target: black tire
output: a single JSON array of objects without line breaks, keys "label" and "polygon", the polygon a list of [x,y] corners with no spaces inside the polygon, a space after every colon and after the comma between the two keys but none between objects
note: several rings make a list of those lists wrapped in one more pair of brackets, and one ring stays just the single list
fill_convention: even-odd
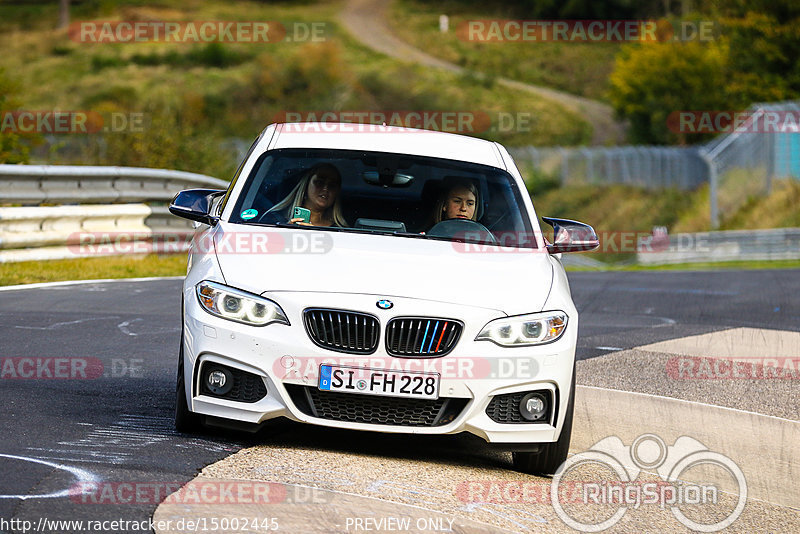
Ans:
[{"label": "black tire", "polygon": [[190,411],[186,399],[186,390],[184,376],[184,367],[183,363],[184,359],[183,348],[183,336],[182,334],[179,355],[176,392],[175,425],[176,430],[183,433],[197,433],[202,431],[204,427],[201,416]]},{"label": "black tire", "polygon": [[571,389],[567,407],[567,411],[561,433],[557,441],[543,445],[539,452],[513,452],[513,465],[516,470],[530,474],[552,476],[567,458],[571,437],[574,407],[575,380],[575,367],[573,371],[571,382]]}]

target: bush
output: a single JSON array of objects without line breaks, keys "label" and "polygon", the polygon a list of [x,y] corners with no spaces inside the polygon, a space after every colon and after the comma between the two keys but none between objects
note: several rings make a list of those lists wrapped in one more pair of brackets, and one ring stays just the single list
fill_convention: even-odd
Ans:
[{"label": "bush", "polygon": [[702,42],[675,43],[667,42],[634,45],[624,48],[616,60],[615,69],[610,78],[611,88],[611,102],[618,115],[630,121],[630,138],[635,143],[658,144],[695,142],[702,139],[703,135],[676,133],[667,128],[667,119],[672,112],[687,110],[707,110],[730,109],[731,100],[725,89],[727,80],[725,72],[726,50],[722,45]]},{"label": "bush", "polygon": [[557,172],[548,173],[532,166],[526,169],[525,177],[525,181],[528,193],[536,199],[536,196],[557,188],[561,187],[561,181]]},{"label": "bush", "polygon": [[[207,134],[201,99],[195,94],[190,94],[182,100],[177,101],[168,97],[158,97],[144,104],[142,111],[145,118],[143,131],[127,132],[110,132],[105,135],[102,152],[86,155],[86,160],[92,160],[93,164],[108,164],[184,170],[225,178],[232,174],[236,162],[221,148],[222,142],[220,138]],[[122,112],[129,111],[117,108]]]},{"label": "bush", "polygon": [[129,63],[127,61],[119,57],[113,56],[96,55],[91,57],[91,67],[93,71],[97,72],[107,68],[116,68],[124,66]]},{"label": "bush", "polygon": [[633,142],[649,143],[683,143],[700,141],[709,136],[677,134],[667,131],[665,120],[670,112],[682,110],[744,110],[755,102],[769,102],[800,98],[800,32],[796,31],[800,23],[800,6],[791,0],[755,0],[750,2],[701,3],[698,7],[703,18],[713,17],[718,23],[719,29],[714,41],[682,43],[671,42],[626,46],[618,57],[611,79],[611,100],[617,112],[631,121]]},{"label": "bush", "polygon": [[91,65],[93,70],[98,71],[108,68],[116,68],[131,64],[146,66],[152,66],[167,65],[175,67],[189,68],[197,66],[224,68],[235,66],[250,60],[254,55],[250,52],[245,52],[232,49],[218,42],[212,42],[200,47],[192,47],[187,51],[183,53],[176,50],[170,50],[164,53],[152,52],[144,54],[140,53],[134,54],[127,59],[123,57],[98,55],[91,58]]},{"label": "bush", "polygon": [[[30,135],[22,135],[18,133],[12,128],[0,128],[0,163],[28,163],[30,146],[22,141],[25,139],[35,141],[37,137]],[[0,120],[4,117],[6,112],[18,107],[19,103],[15,98],[18,88],[16,84],[10,79],[6,77],[4,70],[0,69]]]},{"label": "bush", "polygon": [[208,67],[225,68],[238,65],[252,58],[252,54],[231,49],[218,42],[212,42],[200,47],[193,47],[183,54],[174,50],[161,54],[154,52],[147,54],[134,54],[131,58],[132,63],[145,66],[155,66],[164,64],[179,67],[207,66]]}]

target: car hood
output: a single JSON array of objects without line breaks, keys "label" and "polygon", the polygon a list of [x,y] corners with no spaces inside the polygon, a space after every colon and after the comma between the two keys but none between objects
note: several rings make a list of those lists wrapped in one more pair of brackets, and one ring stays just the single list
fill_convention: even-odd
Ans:
[{"label": "car hood", "polygon": [[213,242],[221,270],[227,284],[258,294],[276,291],[296,291],[369,294],[381,297],[407,297],[495,309],[510,315],[540,311],[549,295],[553,278],[553,266],[548,254],[542,250],[520,249],[449,242],[417,238],[344,232],[240,225],[221,222],[215,228]]}]

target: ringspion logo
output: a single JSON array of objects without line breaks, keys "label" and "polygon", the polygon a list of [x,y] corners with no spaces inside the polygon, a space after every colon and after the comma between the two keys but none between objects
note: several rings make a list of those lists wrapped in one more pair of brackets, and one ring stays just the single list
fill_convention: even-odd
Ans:
[{"label": "ringspion logo", "polygon": [[[747,484],[743,472],[733,460],[723,454],[712,451],[696,439],[682,435],[669,447],[661,437],[654,434],[642,434],[627,447],[619,437],[611,436],[600,440],[587,450],[569,457],[559,468],[553,478],[550,491],[552,505],[558,516],[566,525],[580,532],[599,532],[615,526],[629,510],[647,506],[669,509],[677,521],[693,531],[715,532],[730,526],[743,512],[747,498]],[[727,493],[716,483],[688,483],[694,470],[703,470],[703,480],[708,480],[708,471],[735,485],[734,502],[730,502],[722,496]],[[584,507],[574,506],[576,482],[578,480],[582,505],[596,506],[598,513],[587,515]],[[638,480],[641,472],[655,472],[661,480]],[[701,517],[691,511],[699,506],[706,507],[709,513]],[[598,473],[610,473],[610,477],[598,481]]]}]

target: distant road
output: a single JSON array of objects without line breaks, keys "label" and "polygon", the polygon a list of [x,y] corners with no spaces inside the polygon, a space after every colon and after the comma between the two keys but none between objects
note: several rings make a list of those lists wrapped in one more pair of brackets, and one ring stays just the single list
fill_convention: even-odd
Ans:
[{"label": "distant road", "polygon": [[[426,66],[444,69],[454,73],[465,73],[466,69],[428,54],[397,38],[386,23],[386,13],[391,0],[348,0],[339,17],[341,23],[356,39],[376,51],[397,59],[419,63]],[[557,90],[504,78],[497,78],[498,83],[516,90],[527,91],[547,99],[555,101],[584,118],[593,127],[592,145],[613,145],[624,144],[626,140],[624,125],[615,120],[612,108],[608,105],[598,101],[581,97]]]}]

